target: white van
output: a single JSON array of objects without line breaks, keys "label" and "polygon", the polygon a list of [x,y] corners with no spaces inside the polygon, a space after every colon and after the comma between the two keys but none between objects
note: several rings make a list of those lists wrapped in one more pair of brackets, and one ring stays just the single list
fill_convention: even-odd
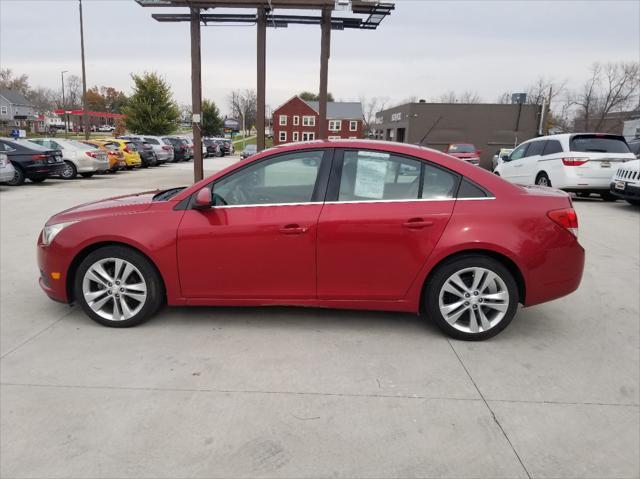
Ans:
[{"label": "white van", "polygon": [[501,163],[495,169],[496,174],[511,182],[526,185],[550,186],[570,192],[574,192],[579,196],[587,196],[592,193],[599,194],[604,200],[613,201],[617,198],[610,192],[610,183],[612,175],[618,166],[624,162],[634,160],[635,156],[629,149],[624,137],[610,134],[592,133],[552,135],[528,140],[520,145]]}]

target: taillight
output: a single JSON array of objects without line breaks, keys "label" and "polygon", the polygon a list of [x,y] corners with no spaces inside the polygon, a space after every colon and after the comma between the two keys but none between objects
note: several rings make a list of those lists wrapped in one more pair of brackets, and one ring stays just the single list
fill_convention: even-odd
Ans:
[{"label": "taillight", "polygon": [[127,153],[131,153],[131,149],[130,151],[129,148],[125,146],[123,149],[124,152]]},{"label": "taillight", "polygon": [[547,216],[554,222],[567,230],[571,233],[577,238],[578,236],[578,220],[576,212],[573,208],[565,208],[567,209],[554,210],[547,212]]},{"label": "taillight", "polygon": [[580,166],[584,164],[590,160],[587,158],[563,158],[562,161],[565,166]]},{"label": "taillight", "polygon": [[46,160],[47,159],[47,155],[45,154],[34,154],[33,156],[32,154],[32,159],[38,161],[42,160]]},{"label": "taillight", "polygon": [[169,146],[165,145],[161,147],[163,148],[162,149],[166,151],[170,151],[173,149]]},{"label": "taillight", "polygon": [[97,158],[97,156],[95,152],[91,151],[89,151],[85,152],[86,155],[92,158]]}]

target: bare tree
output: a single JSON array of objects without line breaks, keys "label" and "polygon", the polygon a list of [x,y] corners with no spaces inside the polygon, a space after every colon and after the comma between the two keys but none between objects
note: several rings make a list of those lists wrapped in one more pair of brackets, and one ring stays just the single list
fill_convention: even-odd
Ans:
[{"label": "bare tree", "polygon": [[243,132],[246,136],[248,130],[255,125],[257,117],[257,96],[255,90],[247,89],[243,91],[237,90],[232,91],[228,98],[229,107],[233,116],[240,121],[243,126]]},{"label": "bare tree", "polygon": [[370,132],[374,127],[377,113],[385,109],[386,104],[389,100],[388,97],[374,97],[367,99],[364,95],[359,98],[363,108],[364,120],[364,132],[365,136],[369,136]]},{"label": "bare tree", "polygon": [[459,95],[455,91],[451,90],[441,95],[435,99],[435,102],[440,103],[481,103],[481,99],[478,93],[473,91],[468,90]]},{"label": "bare tree", "polygon": [[38,112],[43,113],[49,112],[53,110],[58,106],[60,99],[60,93],[45,87],[37,87],[29,92],[27,96]]},{"label": "bare tree", "polygon": [[72,75],[66,78],[65,93],[65,99],[66,107],[71,108],[82,108],[82,83],[80,78],[76,75]]},{"label": "bare tree", "polygon": [[26,96],[30,91],[30,87],[27,75],[23,74],[19,76],[14,75],[11,69],[0,69],[0,89],[4,89],[9,90],[16,91]]}]

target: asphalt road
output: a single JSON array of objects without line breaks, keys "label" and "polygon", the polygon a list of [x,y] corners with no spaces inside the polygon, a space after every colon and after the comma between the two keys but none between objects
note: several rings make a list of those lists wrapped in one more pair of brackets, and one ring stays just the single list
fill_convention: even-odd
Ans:
[{"label": "asphalt road", "polygon": [[[190,184],[191,163],[66,182],[56,180],[14,188],[0,186],[0,318],[1,390],[0,476],[4,478],[176,478],[251,477],[286,478],[327,477],[422,477],[481,478],[558,477],[630,478],[639,476],[640,211],[623,202],[577,201],[582,242],[588,253],[582,288],[567,298],[521,311],[506,331],[488,342],[472,343],[448,340],[432,325],[412,315],[289,308],[166,308],[158,317],[137,328],[123,330],[100,327],[78,309],[52,302],[38,289],[35,250],[36,236],[49,215],[81,202],[163,186]],[[209,159],[205,163],[208,172],[229,163],[230,159]]]}]

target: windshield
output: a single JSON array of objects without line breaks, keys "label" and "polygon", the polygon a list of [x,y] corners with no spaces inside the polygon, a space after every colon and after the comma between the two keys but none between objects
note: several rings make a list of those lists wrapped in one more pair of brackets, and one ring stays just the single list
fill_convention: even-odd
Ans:
[{"label": "windshield", "polygon": [[454,144],[449,146],[448,152],[451,153],[475,153],[475,148],[473,145],[467,144]]},{"label": "windshield", "polygon": [[186,188],[187,187],[175,187],[177,188],[173,188],[157,193],[152,199],[152,201],[165,201],[170,199]]},{"label": "windshield", "polygon": [[570,150],[577,152],[619,153],[631,153],[623,137],[608,135],[589,134],[587,135],[575,135],[570,142]]}]

